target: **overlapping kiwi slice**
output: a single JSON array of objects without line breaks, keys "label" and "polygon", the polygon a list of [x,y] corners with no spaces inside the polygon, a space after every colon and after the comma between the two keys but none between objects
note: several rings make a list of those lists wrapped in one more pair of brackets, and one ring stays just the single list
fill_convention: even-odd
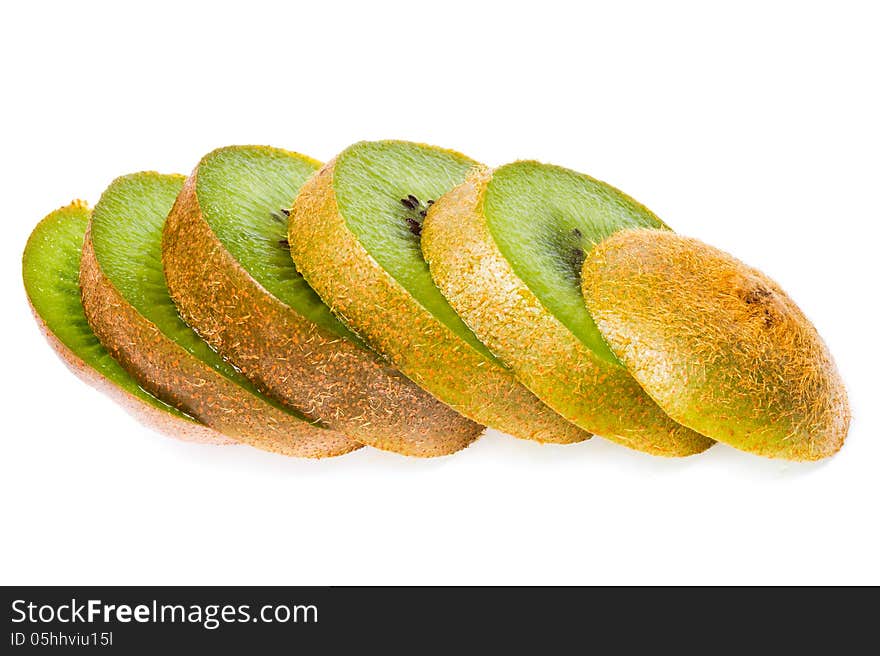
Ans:
[{"label": "overlapping kiwi slice", "polygon": [[83,306],[90,326],[113,357],[150,393],[221,433],[255,447],[294,456],[321,457],[346,453],[360,446],[338,432],[325,428],[261,395],[247,379],[224,361],[179,318],[166,286],[162,268],[161,249],[163,223],[183,185],[185,177],[147,172],[120,177],[107,188],[94,210],[84,242],[80,271]]},{"label": "overlapping kiwi slice", "polygon": [[204,157],[183,187],[164,227],[163,256],[167,285],[182,317],[201,337],[264,392],[364,444],[409,455],[430,456],[449,454],[466,446],[481,433],[482,428],[428,394],[374,353],[333,315],[298,272],[291,258],[287,235],[287,214],[302,184],[320,165],[317,161],[290,151],[258,146],[239,146],[218,149]]},{"label": "overlapping kiwi slice", "polygon": [[814,327],[785,292],[763,273],[698,240],[656,230],[626,230],[605,239],[588,254],[582,270],[583,296],[603,338],[642,386],[673,419],[693,429],[745,451],[793,460],[815,460],[832,455],[842,447],[851,417],[846,392],[830,354]]},{"label": "overlapping kiwi slice", "polygon": [[458,153],[406,141],[363,142],[348,148],[304,184],[290,215],[288,238],[294,262],[307,281],[343,323],[419,385],[467,417],[518,437],[550,442],[574,442],[589,438],[589,433],[568,422],[531,394],[471,331],[435,286],[421,252],[420,235],[423,219],[433,201],[461,183],[478,163]]},{"label": "overlapping kiwi slice", "polygon": [[710,439],[672,420],[647,394],[608,348],[583,302],[579,274],[586,253],[607,235],[630,226],[666,227],[653,213],[621,192],[586,175],[552,165],[524,160],[492,170],[479,169],[432,205],[422,226],[421,246],[437,286],[475,335],[506,363],[532,392],[574,424],[634,449],[665,456],[683,456],[700,452],[714,443]]},{"label": "overlapping kiwi slice", "polygon": [[321,457],[347,453],[365,444],[420,457],[452,453],[474,440],[485,424],[521,438],[562,443],[582,441],[595,432],[642,452],[680,457],[704,450],[717,440],[762,456],[807,461],[831,456],[843,445],[851,419],[846,391],[826,346],[803,313],[773,280],[723,252],[672,232],[649,210],[613,187],[578,172],[535,162],[518,162],[491,170],[459,153],[405,141],[355,143],[324,167],[303,155],[266,147],[224,147],[204,157],[190,178],[147,172],[117,178],[92,212],[79,200],[50,214],[34,229],[23,254],[23,277],[32,312],[49,342],[77,375],[107,392],[145,422],[180,438],[217,443],[240,442],[292,456]]},{"label": "overlapping kiwi slice", "polygon": [[23,280],[28,299],[37,322],[51,346],[75,374],[86,382],[105,392],[148,426],[180,439],[212,443],[227,443],[231,441],[175,408],[164,403],[144,390],[113,358],[101,344],[87,322],[80,297],[79,280],[80,257],[91,212],[84,202],[76,201],[49,214],[33,229],[24,251],[22,265]]}]

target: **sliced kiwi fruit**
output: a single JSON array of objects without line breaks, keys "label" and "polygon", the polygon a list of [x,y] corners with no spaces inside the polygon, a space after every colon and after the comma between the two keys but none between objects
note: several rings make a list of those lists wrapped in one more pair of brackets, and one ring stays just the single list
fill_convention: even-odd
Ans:
[{"label": "sliced kiwi fruit", "polygon": [[84,242],[80,271],[83,305],[88,322],[104,346],[147,391],[221,433],[251,446],[292,456],[321,457],[347,453],[360,445],[338,432],[325,428],[261,395],[248,380],[223,360],[179,318],[166,286],[162,268],[161,247],[163,224],[183,185],[185,177],[147,172],[120,177],[107,188],[94,210]]},{"label": "sliced kiwi fruit", "polygon": [[524,160],[492,170],[474,170],[464,182],[433,203],[422,226],[421,245],[435,283],[471,330],[545,403],[576,425],[632,448],[663,456],[685,456],[705,450],[713,441],[671,420],[639,386],[604,342],[583,302],[580,287],[580,269],[586,252],[606,234],[632,225],[664,226],[650,211],[615,189],[589,177],[563,168]]},{"label": "sliced kiwi fruit", "polygon": [[772,279],[725,253],[692,238],[654,230],[629,230],[617,233],[596,246],[587,256],[582,271],[584,300],[610,348],[657,403],[676,421],[739,449],[765,456],[801,461],[818,460],[839,451],[848,431],[850,415],[846,391],[828,349],[804,314]]},{"label": "sliced kiwi fruit", "polygon": [[168,288],[184,320],[224,358],[233,364],[262,391],[364,444],[408,455],[431,456],[450,454],[470,444],[484,429],[418,387],[368,348],[334,316],[296,270],[290,255],[287,239],[287,214],[302,184],[321,164],[297,153],[261,146],[237,146],[218,149],[204,157],[185,184],[165,224],[163,243],[164,270]]},{"label": "sliced kiwi fruit", "polygon": [[468,418],[515,436],[547,442],[573,443],[588,438],[590,434],[566,421],[539,400],[515,379],[513,373],[493,356],[461,320],[434,284],[420,248],[420,232],[424,216],[432,202],[460,183],[479,164],[459,153],[419,144],[397,141],[363,142],[349,147],[305,183],[290,213],[288,239],[294,263],[310,285],[346,325],[415,382]]},{"label": "sliced kiwi fruit", "polygon": [[224,444],[232,441],[148,393],[120,366],[100,343],[87,322],[80,297],[79,278],[80,255],[91,212],[84,201],[75,201],[47,215],[33,230],[25,247],[22,263],[23,280],[30,307],[41,330],[49,343],[74,374],[89,384],[105,392],[146,425],[170,436],[189,441]]}]

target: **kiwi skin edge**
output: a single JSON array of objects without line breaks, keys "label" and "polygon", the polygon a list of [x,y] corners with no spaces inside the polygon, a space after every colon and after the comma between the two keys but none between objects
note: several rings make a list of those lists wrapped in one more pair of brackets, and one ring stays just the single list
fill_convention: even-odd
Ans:
[{"label": "kiwi skin edge", "polygon": [[606,342],[658,404],[676,420],[743,451],[767,457],[801,461],[817,460],[833,455],[843,446],[851,418],[846,391],[828,348],[804,314],[780,286],[763,273],[696,239],[654,230],[624,230],[599,243],[585,258],[582,279],[584,298]]},{"label": "kiwi skin edge", "polygon": [[31,309],[40,330],[52,348],[72,373],[85,383],[107,395],[143,425],[167,436],[189,442],[218,445],[236,444],[236,441],[213,430],[197,421],[178,418],[158,408],[148,405],[110,381],[76,355],[53,334],[31,304]]},{"label": "kiwi skin edge", "polygon": [[[28,296],[28,303],[40,331],[58,356],[75,376],[90,386],[105,394],[146,427],[168,436],[184,441],[217,445],[235,444],[235,441],[213,430],[193,419],[176,416],[157,407],[150,405],[116,384],[88,364],[54,334],[40,315]],[[46,216],[47,220],[58,212],[73,210],[89,213],[88,206],[84,201],[74,201],[73,203]],[[26,246],[25,253],[29,252]]]},{"label": "kiwi skin edge", "polygon": [[363,444],[411,456],[431,457],[450,454],[467,446],[482,433],[483,427],[470,421],[419,388],[375,354],[312,323],[261,286],[226,249],[202,215],[197,192],[198,166],[184,185],[166,222],[163,235],[163,261],[167,284],[182,318],[208,343],[234,365],[263,392]]},{"label": "kiwi skin edge", "polygon": [[517,275],[492,238],[482,211],[484,194],[493,174],[488,168],[472,172],[466,181],[437,200],[429,209],[422,227],[422,249],[435,282],[458,314],[485,345],[513,370],[519,380],[547,404],[576,425],[628,447],[659,456],[685,456],[701,452],[714,444],[712,440],[675,422],[660,409],[625,369],[602,360],[547,310]]},{"label": "kiwi skin edge", "polygon": [[541,402],[515,380],[512,373],[485,358],[434,317],[374,260],[347,226],[338,209],[333,183],[335,159],[326,164],[304,184],[290,214],[288,238],[293,259],[308,282],[344,323],[421,387],[471,419],[517,437],[543,442],[572,443],[589,438],[590,434],[569,423]]},{"label": "kiwi skin edge", "polygon": [[166,336],[125,300],[102,271],[92,244],[91,223],[86,233],[80,269],[80,284],[86,318],[101,342],[114,358],[152,394],[221,433],[257,448],[290,456],[317,458],[341,455],[361,447],[338,432],[318,427],[291,415],[242,389],[193,356]]}]

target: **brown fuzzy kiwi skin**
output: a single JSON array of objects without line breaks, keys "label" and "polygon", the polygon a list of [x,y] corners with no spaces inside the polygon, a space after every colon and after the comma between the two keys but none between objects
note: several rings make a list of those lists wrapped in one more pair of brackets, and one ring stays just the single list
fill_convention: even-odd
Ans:
[{"label": "brown fuzzy kiwi skin", "polygon": [[827,347],[802,311],[771,278],[723,252],[694,239],[660,231],[627,229],[603,241],[589,253],[583,267],[583,292],[588,306],[609,346],[658,404],[677,421],[739,449],[767,457],[811,462],[833,455],[841,448],[849,428],[850,412],[845,388]]},{"label": "brown fuzzy kiwi skin", "polygon": [[316,458],[343,455],[361,446],[337,432],[315,426],[291,415],[262,400],[225,378],[172,341],[125,300],[102,271],[92,244],[90,224],[86,234],[80,268],[80,286],[87,320],[103,345],[123,367],[150,393],[219,432],[232,438],[260,449],[289,456]]},{"label": "brown fuzzy kiwi skin", "polygon": [[162,434],[182,441],[206,444],[221,445],[235,444],[235,441],[215,431],[195,420],[178,417],[146,403],[124,389],[115,384],[85,362],[56,337],[29,302],[33,315],[42,334],[57,355],[77,378],[108,396],[143,425]]},{"label": "brown fuzzy kiwi skin", "polygon": [[242,371],[263,392],[366,445],[406,455],[425,457],[447,455],[466,447],[482,433],[483,427],[470,421],[416,386],[375,354],[310,322],[261,286],[224,247],[202,215],[197,194],[198,166],[186,182],[166,222],[163,237],[163,260],[167,285],[183,319],[225,358]]},{"label": "brown fuzzy kiwi skin", "polygon": [[513,370],[519,380],[547,404],[567,419],[585,429],[631,448],[660,456],[686,456],[701,452],[712,445],[713,441],[675,422],[660,409],[623,367],[602,360],[553,316],[515,273],[491,236],[483,211],[484,194],[492,176],[490,169],[475,170],[466,181],[437,200],[429,210],[422,226],[421,245],[435,282],[455,310],[486,346]]},{"label": "brown fuzzy kiwi skin", "polygon": [[333,183],[335,160],[327,163],[305,183],[292,209],[289,222],[289,239],[292,256],[300,272],[340,319],[417,384],[472,420],[488,425],[516,437],[554,443],[573,443],[589,438],[590,434],[567,422],[517,382],[510,371],[488,360],[435,318],[373,259],[347,226],[338,209]]}]

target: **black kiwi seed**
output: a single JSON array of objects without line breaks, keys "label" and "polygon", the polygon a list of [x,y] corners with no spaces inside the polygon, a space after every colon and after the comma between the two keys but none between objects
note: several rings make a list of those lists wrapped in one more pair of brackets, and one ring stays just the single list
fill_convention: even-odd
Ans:
[{"label": "black kiwi seed", "polygon": [[282,208],[277,211],[271,212],[271,217],[277,221],[283,223],[287,224],[287,219],[290,215],[290,210]]},{"label": "black kiwi seed", "polygon": [[434,199],[428,200],[424,205],[414,194],[408,194],[405,198],[401,198],[400,201],[403,206],[414,213],[414,216],[403,216],[410,232],[415,236],[420,237],[422,228],[421,220],[425,218],[429,207],[434,203]]},{"label": "black kiwi seed", "polygon": [[753,304],[762,303],[772,296],[772,292],[769,290],[762,287],[756,287],[743,295],[743,299],[746,304]]},{"label": "black kiwi seed", "polygon": [[570,275],[572,275],[574,280],[580,280],[581,271],[585,258],[585,251],[579,247],[574,247],[569,250],[565,259],[570,271]]}]

